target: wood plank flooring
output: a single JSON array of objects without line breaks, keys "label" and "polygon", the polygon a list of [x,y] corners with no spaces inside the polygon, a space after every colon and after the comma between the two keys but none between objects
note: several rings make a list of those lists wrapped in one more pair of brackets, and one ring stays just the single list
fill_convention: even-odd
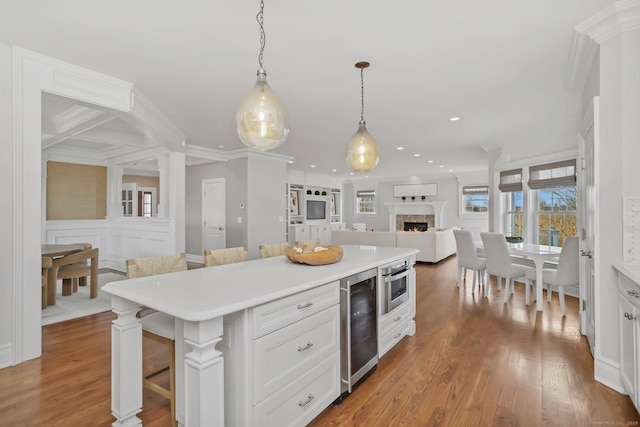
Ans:
[{"label": "wood plank flooring", "polygon": [[[455,256],[435,265],[418,264],[416,336],[405,338],[380,361],[377,370],[340,405],[327,408],[311,425],[320,426],[559,426],[638,425],[640,417],[628,398],[593,380],[593,362],[586,339],[578,333],[577,299],[567,297],[567,317],[562,318],[556,294],[543,313],[536,315],[535,306],[524,306],[524,286],[516,283],[516,292],[506,305],[502,303],[503,293],[492,283],[487,296],[483,287],[472,295],[470,283],[456,288]],[[114,316],[109,312],[43,327],[43,357],[0,370],[0,427],[63,426],[109,426],[113,421],[110,411],[110,324]],[[146,427],[170,426],[168,401],[145,390],[143,412],[139,415]],[[145,366],[159,362],[165,356],[156,344],[145,340]]]}]

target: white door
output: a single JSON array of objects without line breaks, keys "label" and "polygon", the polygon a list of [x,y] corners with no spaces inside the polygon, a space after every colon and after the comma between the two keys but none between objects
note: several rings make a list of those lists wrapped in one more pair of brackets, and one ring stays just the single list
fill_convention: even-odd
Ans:
[{"label": "white door", "polygon": [[203,243],[202,254],[207,249],[221,249],[226,247],[225,214],[225,178],[217,178],[215,179],[207,179],[202,181],[202,217]]},{"label": "white door", "polygon": [[579,184],[580,239],[581,256],[580,261],[580,283],[581,315],[580,319],[581,331],[587,338],[593,355],[595,343],[595,287],[594,248],[596,204],[595,181],[595,149],[598,143],[598,135],[599,97],[595,97],[592,106],[585,119],[580,139],[580,157],[582,163]]}]

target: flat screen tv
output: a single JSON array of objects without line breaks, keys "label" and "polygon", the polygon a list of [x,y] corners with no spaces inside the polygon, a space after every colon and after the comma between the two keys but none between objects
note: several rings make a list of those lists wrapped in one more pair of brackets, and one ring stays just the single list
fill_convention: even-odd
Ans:
[{"label": "flat screen tv", "polygon": [[307,200],[306,205],[306,212],[307,220],[322,220],[326,219],[326,201],[316,200]]}]

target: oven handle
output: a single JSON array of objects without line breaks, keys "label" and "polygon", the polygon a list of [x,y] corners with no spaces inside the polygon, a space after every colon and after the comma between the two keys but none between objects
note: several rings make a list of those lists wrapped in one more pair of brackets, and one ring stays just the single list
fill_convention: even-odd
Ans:
[{"label": "oven handle", "polygon": [[410,272],[410,269],[408,269],[403,272],[399,274],[395,275],[392,275],[384,276],[384,282],[387,283],[397,280],[401,279],[408,276]]}]

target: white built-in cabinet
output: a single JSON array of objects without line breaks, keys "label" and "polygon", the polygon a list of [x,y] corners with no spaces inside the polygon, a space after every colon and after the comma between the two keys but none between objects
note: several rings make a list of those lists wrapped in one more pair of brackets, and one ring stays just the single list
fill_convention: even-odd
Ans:
[{"label": "white built-in cabinet", "polygon": [[224,317],[225,334],[219,347],[223,353],[225,364],[225,424],[236,426],[283,426],[304,425],[308,423],[334,401],[340,395],[340,333],[339,282],[335,281],[321,286]]},{"label": "white built-in cabinet", "polygon": [[[416,330],[414,321],[416,309],[416,272],[414,267],[412,266],[409,276],[408,289],[409,295],[409,299],[389,313],[378,315],[378,358],[383,356],[404,337],[408,335],[414,335]],[[382,277],[378,276],[378,299],[379,313],[382,313],[382,306],[384,287],[382,285]]]},{"label": "white built-in cabinet", "polygon": [[[315,240],[323,244],[331,244],[331,233],[332,229],[343,229],[345,224],[341,222],[342,215],[341,212],[342,206],[341,193],[340,189],[327,187],[306,186],[298,184],[288,184],[288,197],[287,222],[288,226],[287,233],[287,241],[292,245],[305,240]],[[326,202],[326,217],[323,219],[309,219],[306,210],[307,204],[307,200],[318,200]]]},{"label": "white built-in cabinet", "polygon": [[618,304],[619,308],[618,317],[620,352],[620,374],[621,380],[636,409],[640,408],[640,397],[638,391],[640,383],[640,284],[639,267],[629,267],[621,265],[614,266],[618,272]]}]

